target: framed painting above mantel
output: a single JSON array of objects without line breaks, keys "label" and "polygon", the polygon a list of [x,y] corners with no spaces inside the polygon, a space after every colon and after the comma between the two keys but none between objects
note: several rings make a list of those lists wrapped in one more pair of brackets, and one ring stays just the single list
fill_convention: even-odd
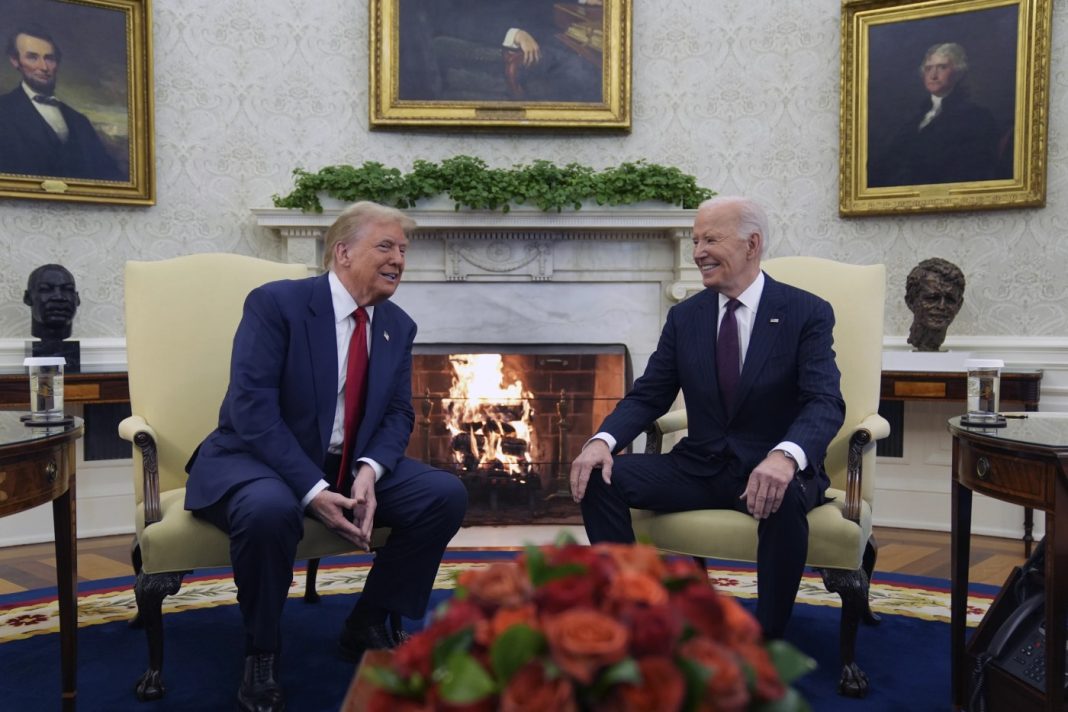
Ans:
[{"label": "framed painting above mantel", "polygon": [[631,119],[631,0],[586,0],[582,2],[553,2],[549,0],[370,0],[370,124],[372,128],[445,128],[452,127],[557,129],[562,128],[629,130]]},{"label": "framed painting above mantel", "polygon": [[1052,0],[843,0],[842,11],[839,212],[845,216],[935,212],[1044,206],[1045,202],[1051,19]]},{"label": "framed painting above mantel", "polygon": [[6,76],[0,75],[0,196],[50,200],[150,205],[155,203],[155,184],[150,0],[0,0],[0,14],[4,19],[2,42],[13,45],[17,56],[7,55]]}]

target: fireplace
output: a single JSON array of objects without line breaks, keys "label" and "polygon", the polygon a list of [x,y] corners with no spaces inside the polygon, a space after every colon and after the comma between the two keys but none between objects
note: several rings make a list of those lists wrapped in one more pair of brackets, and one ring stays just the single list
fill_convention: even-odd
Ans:
[{"label": "fireplace", "polygon": [[580,522],[579,510],[569,494],[569,465],[587,439],[625,393],[630,384],[629,359],[624,345],[416,345],[413,357],[413,403],[417,418],[407,454],[453,473],[462,480],[470,498],[465,524],[552,524]]}]

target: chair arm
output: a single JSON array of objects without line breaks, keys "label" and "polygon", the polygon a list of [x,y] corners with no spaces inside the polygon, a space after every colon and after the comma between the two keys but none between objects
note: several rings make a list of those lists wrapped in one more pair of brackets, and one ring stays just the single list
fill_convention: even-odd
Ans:
[{"label": "chair arm", "polygon": [[887,420],[878,414],[871,414],[866,417],[856,426],[849,440],[847,463],[846,494],[843,516],[852,521],[860,523],[862,492],[862,459],[865,448],[874,441],[887,437],[890,432],[890,426]]},{"label": "chair arm", "polygon": [[141,416],[132,415],[119,422],[118,433],[121,438],[131,442],[139,449],[142,456],[143,484],[143,498],[145,521],[145,526],[162,520],[160,500],[158,460],[156,443],[157,437],[153,429]]},{"label": "chair arm", "polygon": [[646,436],[646,454],[659,454],[662,449],[663,435],[684,430],[687,426],[687,415],[685,409],[678,409],[667,413],[659,418],[650,425],[645,432]]}]

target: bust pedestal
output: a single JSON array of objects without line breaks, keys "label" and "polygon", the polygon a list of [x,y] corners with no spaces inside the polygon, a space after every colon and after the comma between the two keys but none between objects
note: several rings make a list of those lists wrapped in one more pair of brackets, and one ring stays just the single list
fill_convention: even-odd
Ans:
[{"label": "bust pedestal", "polygon": [[80,341],[45,341],[35,340],[27,342],[26,356],[39,357],[50,356],[66,358],[65,373],[80,373]]}]

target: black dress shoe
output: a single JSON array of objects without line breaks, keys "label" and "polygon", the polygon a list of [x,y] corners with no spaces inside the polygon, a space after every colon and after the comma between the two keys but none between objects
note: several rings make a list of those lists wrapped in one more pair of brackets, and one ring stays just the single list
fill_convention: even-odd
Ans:
[{"label": "black dress shoe", "polygon": [[238,691],[238,706],[244,712],[283,712],[285,708],[285,697],[282,689],[275,679],[276,669],[276,656],[272,653],[260,653],[246,656],[243,679]]},{"label": "black dress shoe", "polygon": [[339,651],[342,658],[350,662],[358,662],[366,650],[385,649],[390,649],[397,646],[398,642],[384,623],[379,623],[362,627],[353,627],[346,624],[342,629],[339,640]]}]

